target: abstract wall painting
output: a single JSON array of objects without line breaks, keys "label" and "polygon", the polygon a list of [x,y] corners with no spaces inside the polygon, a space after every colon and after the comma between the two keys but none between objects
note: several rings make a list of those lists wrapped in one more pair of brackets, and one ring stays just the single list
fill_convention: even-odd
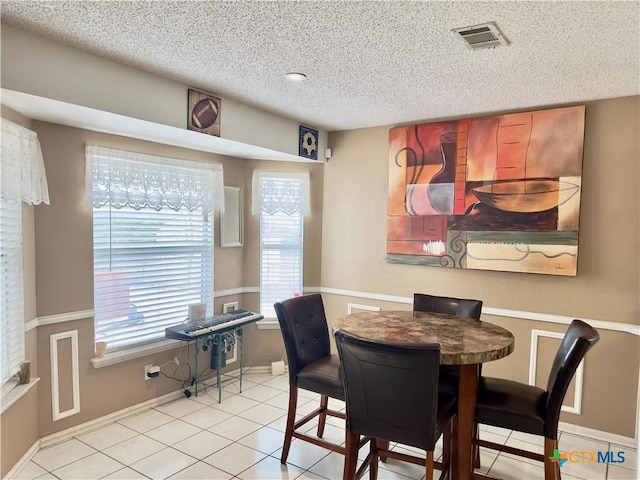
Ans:
[{"label": "abstract wall painting", "polygon": [[387,262],[396,263],[571,276],[577,275],[578,241],[585,106],[571,107],[391,128],[389,140],[389,164]]}]

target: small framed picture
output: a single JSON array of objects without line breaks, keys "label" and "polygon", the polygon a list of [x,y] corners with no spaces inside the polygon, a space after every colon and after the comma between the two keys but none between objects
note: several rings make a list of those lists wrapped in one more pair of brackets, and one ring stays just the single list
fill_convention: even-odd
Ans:
[{"label": "small framed picture", "polygon": [[189,88],[188,93],[188,116],[187,129],[196,131],[219,137],[220,131],[221,99],[206,93],[197,91]]},{"label": "small framed picture", "polygon": [[194,322],[199,322],[204,320],[206,316],[206,304],[202,303],[200,304],[193,304],[189,306],[189,321]]},{"label": "small framed picture", "polygon": [[317,160],[318,156],[318,139],[319,131],[305,126],[300,125],[299,130],[299,156],[310,159]]}]

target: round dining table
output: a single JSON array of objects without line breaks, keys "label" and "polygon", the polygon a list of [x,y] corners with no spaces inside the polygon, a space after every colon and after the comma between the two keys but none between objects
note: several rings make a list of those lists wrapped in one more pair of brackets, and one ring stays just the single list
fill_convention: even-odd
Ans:
[{"label": "round dining table", "polygon": [[334,332],[339,329],[364,338],[375,341],[407,344],[436,343],[440,344],[440,364],[445,365],[454,365],[459,371],[458,382],[458,393],[457,430],[454,434],[450,479],[466,480],[474,478],[473,465],[473,428],[478,379],[478,365],[505,357],[512,353],[514,346],[514,335],[502,327],[487,322],[446,314],[412,311],[366,311],[347,315],[335,320],[332,325]]}]

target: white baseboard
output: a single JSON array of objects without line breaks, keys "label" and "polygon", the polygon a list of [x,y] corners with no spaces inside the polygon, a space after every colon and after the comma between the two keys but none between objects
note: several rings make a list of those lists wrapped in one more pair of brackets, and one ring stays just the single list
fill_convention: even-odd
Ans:
[{"label": "white baseboard", "polygon": [[139,413],[164,404],[177,399],[183,396],[182,390],[178,390],[146,401],[89,421],[44,437],[40,439],[40,447],[43,448],[59,443],[100,428],[128,416]]},{"label": "white baseboard", "polygon": [[638,440],[634,438],[612,433],[589,428],[564,422],[559,422],[558,429],[564,432],[581,436],[630,448],[638,449]]}]

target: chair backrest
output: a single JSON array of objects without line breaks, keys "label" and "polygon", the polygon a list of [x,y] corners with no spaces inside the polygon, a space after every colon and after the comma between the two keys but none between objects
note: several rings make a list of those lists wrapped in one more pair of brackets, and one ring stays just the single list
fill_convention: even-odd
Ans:
[{"label": "chair backrest", "polygon": [[547,387],[545,433],[546,438],[557,438],[557,431],[560,411],[565,394],[578,366],[586,354],[599,340],[599,335],[597,331],[586,323],[576,319],[572,321],[563,339],[554,359],[548,380]]},{"label": "chair backrest", "polygon": [[440,344],[392,344],[370,341],[340,330],[334,334],[340,358],[347,412],[346,429],[352,433],[386,439],[432,451],[437,438],[438,381],[440,358]]},{"label": "chair backrest", "polygon": [[444,313],[479,320],[481,315],[483,302],[479,300],[454,298],[450,297],[434,296],[426,294],[414,293],[413,302],[413,311]]},{"label": "chair backrest", "polygon": [[323,302],[320,294],[296,297],[274,304],[283,337],[288,359],[290,381],[291,385],[297,385],[297,374],[307,365],[325,356],[330,355],[330,340]]}]

